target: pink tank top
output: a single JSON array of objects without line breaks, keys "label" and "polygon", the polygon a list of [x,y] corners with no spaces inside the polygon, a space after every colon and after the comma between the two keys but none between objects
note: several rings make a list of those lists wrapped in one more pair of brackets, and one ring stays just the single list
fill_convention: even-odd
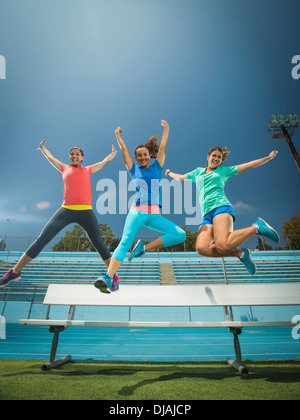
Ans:
[{"label": "pink tank top", "polygon": [[90,166],[84,167],[80,166],[76,167],[70,165],[62,164],[63,187],[64,197],[63,201],[63,205],[92,205],[91,185],[90,178],[92,171],[92,167]]}]

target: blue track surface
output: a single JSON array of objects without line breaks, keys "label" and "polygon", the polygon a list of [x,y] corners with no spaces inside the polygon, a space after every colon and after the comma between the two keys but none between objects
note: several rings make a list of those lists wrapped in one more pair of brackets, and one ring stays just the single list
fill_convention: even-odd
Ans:
[{"label": "blue track surface", "polygon": [[[70,354],[74,360],[129,361],[201,361],[224,360],[228,357],[235,359],[232,334],[225,328],[163,328],[139,329],[99,327],[71,327],[60,334],[57,358]],[[243,360],[295,359],[300,357],[300,339],[296,340],[292,338],[290,327],[270,327],[268,328],[245,328],[240,336]],[[14,324],[7,324],[6,340],[0,340],[0,358],[37,359],[49,359],[53,334],[49,333],[48,327],[26,326],[21,326]]]},{"label": "blue track surface", "polygon": [[[103,327],[71,327],[61,333],[57,354],[57,359],[70,353],[75,360],[137,361],[199,361],[224,360],[228,357],[235,358],[232,333],[225,328],[162,328],[138,329]],[[28,326],[18,326],[19,319],[46,319],[48,306],[41,304],[49,283],[76,283],[91,284],[100,270],[98,253],[41,253],[39,257],[22,272],[22,281],[14,283],[8,290],[2,289],[0,293],[0,315],[4,316],[6,321],[6,339],[0,339],[0,358],[49,359],[53,334],[49,333],[48,327]],[[149,253],[142,259],[132,264],[123,264],[121,274],[122,284],[149,284],[150,280],[159,285],[159,263],[172,262],[176,278],[178,284],[213,284],[224,283],[224,275],[221,262],[214,259],[210,259],[191,253]],[[239,283],[300,282],[300,251],[273,251],[263,252],[255,251],[253,255],[259,268],[257,276],[250,277],[240,263],[231,258],[226,258],[226,269],[229,283]],[[300,358],[300,341],[292,338],[292,328],[273,327],[265,328],[245,328],[239,337],[241,346],[243,360],[293,359]],[[153,310],[148,308],[131,308],[131,321],[188,321],[191,315],[192,321],[220,321],[224,318],[223,308],[163,308]],[[295,315],[300,314],[300,306],[290,306],[270,307],[233,307],[234,320],[288,321]],[[86,320],[97,320],[124,321],[128,320],[129,312],[128,308],[110,308],[80,307],[75,309],[75,319]],[[20,256],[20,252],[0,252],[1,274],[5,273]],[[52,306],[49,315],[51,319],[66,319],[68,308]]]}]

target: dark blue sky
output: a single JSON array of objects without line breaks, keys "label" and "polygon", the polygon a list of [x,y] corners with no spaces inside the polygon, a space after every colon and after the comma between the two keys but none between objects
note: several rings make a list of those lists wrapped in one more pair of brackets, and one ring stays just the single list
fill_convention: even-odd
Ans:
[{"label": "dark blue sky", "polygon": [[[111,144],[116,143],[114,131],[117,126],[123,127],[123,136],[130,151],[153,135],[162,133],[160,119],[166,119],[171,126],[165,167],[179,173],[185,173],[205,164],[207,151],[214,145],[227,146],[231,153],[225,165],[234,165],[268,155],[274,148],[279,151],[278,157],[267,164],[230,179],[225,189],[237,213],[236,228],[248,226],[260,215],[281,232],[283,222],[299,212],[300,175],[287,144],[270,139],[267,130],[271,113],[300,113],[300,81],[292,78],[292,58],[300,53],[300,30],[299,26],[300,4],[298,0],[58,0],[0,0],[0,54],[6,59],[6,80],[0,80],[0,130],[2,159],[0,182],[0,235],[4,237],[8,226],[6,219],[16,219],[9,229],[9,236],[36,236],[62,202],[62,177],[36,149],[43,138],[47,140],[46,145],[57,158],[67,164],[69,149],[76,144],[85,150],[85,164],[91,164],[103,159],[111,150]],[[95,186],[102,177],[113,180],[118,188],[119,171],[125,168],[120,151],[112,163],[91,178],[94,210],[99,194]],[[116,235],[121,235],[126,215],[98,215],[99,222],[108,223]],[[186,214],[174,214],[171,204],[171,214],[165,215],[179,225],[185,225]],[[300,127],[292,140],[300,154]],[[186,226],[195,232],[197,225]]]}]

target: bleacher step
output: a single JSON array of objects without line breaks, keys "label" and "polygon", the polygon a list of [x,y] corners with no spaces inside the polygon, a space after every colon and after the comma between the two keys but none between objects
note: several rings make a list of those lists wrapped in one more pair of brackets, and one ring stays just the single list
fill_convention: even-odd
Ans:
[{"label": "bleacher step", "polygon": [[161,263],[159,264],[160,284],[163,285],[175,285],[177,284],[173,267],[172,263]]}]

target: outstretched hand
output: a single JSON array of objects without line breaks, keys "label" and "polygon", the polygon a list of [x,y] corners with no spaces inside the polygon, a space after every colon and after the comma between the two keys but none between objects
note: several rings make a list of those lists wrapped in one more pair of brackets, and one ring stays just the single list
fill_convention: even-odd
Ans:
[{"label": "outstretched hand", "polygon": [[42,149],[41,148],[43,145],[45,141],[45,140],[44,138],[37,149],[37,151]]},{"label": "outstretched hand", "polygon": [[112,152],[114,155],[114,157],[117,153],[118,152],[115,148],[114,144],[112,144]]},{"label": "outstretched hand", "polygon": [[279,151],[276,150],[272,151],[269,155],[269,156],[272,160],[278,153],[278,152]]},{"label": "outstretched hand", "polygon": [[119,126],[115,131],[115,133],[116,135],[121,134],[122,130],[121,126],[120,128]]}]

